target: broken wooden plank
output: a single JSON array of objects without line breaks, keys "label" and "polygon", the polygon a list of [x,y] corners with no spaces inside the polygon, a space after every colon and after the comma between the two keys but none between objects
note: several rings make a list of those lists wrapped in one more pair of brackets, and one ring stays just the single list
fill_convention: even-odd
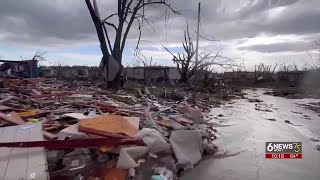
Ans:
[{"label": "broken wooden plank", "polygon": [[126,116],[130,116],[130,114],[125,112],[117,111],[115,112],[111,113],[115,115]]},{"label": "broken wooden plank", "polygon": [[0,127],[6,126],[8,123],[8,122],[0,120]]},{"label": "broken wooden plank", "polygon": [[192,125],[193,123],[193,121],[189,119],[183,117],[180,117],[176,119],[181,123]]},{"label": "broken wooden plank", "polygon": [[36,115],[38,110],[36,109],[32,109],[34,110],[31,110],[23,112],[16,113],[18,116],[23,117],[30,117]]},{"label": "broken wooden plank", "polygon": [[8,96],[7,98],[0,100],[0,104],[2,104],[6,102],[11,100],[11,99],[15,97],[13,96]]},{"label": "broken wooden plank", "polygon": [[20,109],[24,109],[27,107],[24,105],[10,102],[8,102],[4,104],[7,104],[5,105],[12,107],[13,108]]},{"label": "broken wooden plank", "polygon": [[39,91],[35,89],[30,90],[36,95],[42,95],[42,92]]},{"label": "broken wooden plank", "polygon": [[25,82],[23,80],[17,79],[6,79],[3,81],[5,85],[15,85],[19,86],[24,84]]},{"label": "broken wooden plank", "polygon": [[44,127],[43,130],[46,131],[51,131],[60,129],[62,126],[63,125],[52,125],[48,127]]},{"label": "broken wooden plank", "polygon": [[21,117],[20,115],[19,115],[14,111],[10,112],[9,115],[10,115],[21,122],[26,123]]},{"label": "broken wooden plank", "polygon": [[[24,122],[22,119],[15,116],[16,117],[10,116],[0,112],[0,117],[1,119],[11,123],[19,125],[24,124],[25,124],[25,120]],[[14,113],[13,114],[14,116]]]},{"label": "broken wooden plank", "polygon": [[100,137],[100,138],[78,139],[61,140],[39,141],[29,141],[11,142],[7,142],[1,143],[0,141],[0,147],[13,147],[17,149],[24,149],[34,147],[43,147],[47,149],[56,149],[77,148],[87,148],[92,147],[111,146],[132,145],[144,145],[142,139],[136,138],[129,138],[125,139],[121,138]]},{"label": "broken wooden plank", "polygon": [[118,108],[118,107],[112,104],[108,103],[104,103],[98,102],[97,104],[101,109],[101,107],[112,108]]},{"label": "broken wooden plank", "polygon": [[127,113],[130,114],[134,114],[141,115],[145,112],[138,111],[134,111],[126,109],[118,109],[119,112]]},{"label": "broken wooden plank", "polygon": [[155,120],[155,122],[159,125],[163,126],[167,128],[172,128],[170,121],[162,120]]},{"label": "broken wooden plank", "polygon": [[52,122],[53,120],[54,119],[50,116],[45,118],[40,122],[43,124],[47,124]]},{"label": "broken wooden plank", "polygon": [[8,106],[2,105],[0,105],[0,111],[9,110],[13,108]]},{"label": "broken wooden plank", "polygon": [[105,113],[103,113],[103,111],[98,107],[96,103],[95,102],[95,107],[98,112],[102,115],[105,115]]},{"label": "broken wooden plank", "polygon": [[67,113],[62,115],[65,116],[77,119],[84,119],[91,118],[81,113]]},{"label": "broken wooden plank", "polygon": [[27,78],[22,80],[24,80],[24,81],[30,84],[39,84],[37,83],[42,82],[46,79],[42,78]]},{"label": "broken wooden plank", "polygon": [[74,94],[74,92],[61,92],[59,93],[46,94],[38,95],[34,95],[32,96],[38,98],[49,97],[57,97],[66,96]]},{"label": "broken wooden plank", "polygon": [[166,116],[162,115],[158,116],[163,120],[168,121],[170,121],[170,118]]},{"label": "broken wooden plank", "polygon": [[43,123],[41,120],[41,122],[44,128],[45,127],[58,126],[63,128],[67,128],[73,125],[68,124],[64,124],[54,123]]},{"label": "broken wooden plank", "polygon": [[43,136],[47,139],[57,139],[58,137],[58,135],[51,133],[47,131],[42,131]]}]

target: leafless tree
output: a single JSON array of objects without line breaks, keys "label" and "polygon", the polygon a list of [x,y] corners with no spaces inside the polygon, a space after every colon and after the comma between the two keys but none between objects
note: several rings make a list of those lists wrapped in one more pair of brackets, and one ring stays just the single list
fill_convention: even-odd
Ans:
[{"label": "leafless tree", "polygon": [[37,51],[33,56],[31,59],[29,58],[24,58],[20,56],[21,60],[31,60],[35,60],[39,62],[40,61],[46,61],[45,57],[43,56],[47,53],[45,52],[43,52]]},{"label": "leafless tree", "polygon": [[144,67],[157,66],[157,62],[155,61],[154,61],[153,57],[147,58],[143,53],[142,54],[140,50],[137,50],[136,54],[135,52],[136,56],[134,57],[138,58],[136,60],[140,62],[142,62],[142,63]]},{"label": "leafless tree", "polygon": [[[86,3],[95,26],[100,44],[100,46],[103,56],[103,64],[107,66],[108,59],[110,55],[117,61],[120,67],[118,72],[115,78],[111,83],[111,87],[116,89],[120,88],[120,82],[122,70],[123,68],[122,63],[122,59],[123,53],[128,35],[134,23],[138,25],[139,36],[137,39],[137,43],[136,47],[138,48],[142,33],[141,30],[143,24],[147,24],[150,25],[150,20],[146,17],[145,10],[146,7],[154,7],[160,5],[165,7],[167,13],[173,12],[174,14],[178,12],[173,8],[170,5],[166,0],[118,0],[117,7],[117,12],[111,14],[105,18],[101,20],[95,0],[93,1],[94,8],[89,0],[85,0]],[[114,37],[111,37],[111,33],[106,26],[110,26],[114,32]],[[116,24],[112,22],[117,22]],[[114,21],[111,20],[114,19]]]},{"label": "leafless tree", "polygon": [[234,72],[246,72],[247,70],[245,66],[244,60],[241,60],[240,62],[229,67],[229,69],[227,69],[228,71],[236,73]]},{"label": "leafless tree", "polygon": [[297,66],[294,61],[292,64],[286,63],[281,63],[279,69],[279,71],[283,72],[298,71],[299,71]]},{"label": "leafless tree", "polygon": [[188,25],[187,28],[184,32],[184,40],[182,43],[184,51],[183,53],[179,53],[176,55],[173,53],[166,47],[162,45],[164,49],[172,55],[173,59],[172,58],[173,61],[176,65],[180,75],[179,83],[184,83],[188,82],[190,78],[194,75],[197,70],[203,70],[208,67],[213,65],[218,66],[225,68],[229,68],[229,67],[234,65],[233,60],[230,58],[225,57],[221,56],[219,52],[217,53],[213,53],[209,51],[203,51],[199,53],[198,61],[198,65],[196,68],[194,59],[195,57],[195,50],[194,45],[192,39],[190,35]]},{"label": "leafless tree", "polygon": [[[138,61],[142,62],[143,66],[143,67],[147,67],[156,66],[157,64],[157,62],[152,59],[154,58],[150,57],[150,59],[148,58],[144,55],[143,54],[139,49],[136,53],[136,57]],[[144,80],[147,81],[147,79],[148,79],[146,74],[146,70],[142,71],[144,72]]]},{"label": "leafless tree", "polygon": [[46,61],[45,57],[43,56],[47,53],[45,52],[39,52],[37,51],[34,55],[31,60],[44,61]]},{"label": "leafless tree", "polygon": [[[32,60],[36,60],[37,62],[42,61],[46,61],[45,57],[44,56],[46,52],[41,52],[37,51],[33,56],[31,59]],[[30,75],[32,78],[33,74],[33,68],[31,62],[32,61],[28,61],[30,62],[28,63],[30,68],[31,73]],[[24,58],[20,56],[21,60],[31,60],[29,58],[27,59],[22,59]]]},{"label": "leafless tree", "polygon": [[320,69],[320,38],[318,38],[318,39],[314,41],[313,48],[314,52],[315,50],[315,54],[314,56],[311,52],[307,51],[307,55],[308,55],[311,61],[312,62],[306,62],[305,65],[305,69],[310,69],[308,68],[315,69]]},{"label": "leafless tree", "polygon": [[255,66],[255,75],[257,80],[263,79],[264,80],[272,80],[274,76],[277,65],[278,66],[277,62],[274,66],[272,65],[267,65],[263,63],[258,64],[260,65]]},{"label": "leafless tree", "polygon": [[313,59],[312,57],[313,64],[312,62],[312,67],[316,69],[319,69],[320,67],[320,38],[319,38],[315,41],[314,45],[316,52],[317,56],[316,59]]}]

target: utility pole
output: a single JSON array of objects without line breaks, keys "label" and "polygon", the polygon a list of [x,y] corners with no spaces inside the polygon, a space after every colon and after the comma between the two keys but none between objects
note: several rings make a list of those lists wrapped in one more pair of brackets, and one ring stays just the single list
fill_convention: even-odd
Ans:
[{"label": "utility pole", "polygon": [[198,61],[198,54],[199,38],[199,30],[200,20],[200,16],[201,4],[199,1],[198,8],[198,14],[197,29],[197,34],[196,45],[195,60],[195,65],[197,71]]},{"label": "utility pole", "polygon": [[198,66],[198,54],[199,38],[199,32],[200,20],[200,16],[201,4],[199,1],[198,6],[198,13],[197,30],[196,46],[195,55],[195,66],[194,79],[193,83],[194,87],[193,97],[192,97],[193,99],[193,103],[196,104],[197,100],[198,87],[196,83],[197,82],[198,68],[197,70]]}]

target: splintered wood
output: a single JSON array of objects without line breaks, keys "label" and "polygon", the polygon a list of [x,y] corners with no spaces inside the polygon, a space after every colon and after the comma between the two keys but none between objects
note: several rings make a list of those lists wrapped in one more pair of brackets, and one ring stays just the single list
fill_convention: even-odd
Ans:
[{"label": "splintered wood", "polygon": [[17,114],[13,112],[12,111],[11,116],[9,116],[5,114],[0,112],[0,119],[1,119],[14,124],[25,124],[25,120],[24,122],[20,117],[16,115]]},{"label": "splintered wood", "polygon": [[93,118],[85,119],[81,120],[79,123],[79,130],[85,132],[100,135],[105,136],[126,135],[132,137],[133,137],[138,133],[138,129],[135,127],[127,120],[120,116],[114,115],[110,115],[108,116],[101,116]]}]

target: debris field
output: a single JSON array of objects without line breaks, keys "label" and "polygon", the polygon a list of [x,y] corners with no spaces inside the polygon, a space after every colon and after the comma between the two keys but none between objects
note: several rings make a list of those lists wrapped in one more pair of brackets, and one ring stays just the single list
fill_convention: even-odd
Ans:
[{"label": "debris field", "polygon": [[[2,172],[5,177],[43,179],[44,177],[52,179],[124,179],[128,178],[135,179],[178,179],[184,171],[193,167],[206,155],[212,155],[220,150],[213,143],[217,132],[213,125],[204,115],[220,101],[211,99],[209,94],[200,94],[198,104],[192,106],[187,97],[178,101],[153,96],[146,86],[142,91],[137,88],[138,96],[122,91],[112,91],[90,82],[83,81],[65,82],[54,79],[35,78],[23,79],[14,79],[6,78],[1,81],[0,96],[0,132],[6,132],[11,127],[16,127],[9,139],[3,136],[0,142],[0,156],[7,156],[11,157],[0,160],[0,164],[9,164],[19,162],[21,166],[26,166],[28,174],[10,173],[10,166],[6,167],[6,171]],[[29,166],[30,161],[35,161],[32,157],[41,159],[43,172],[33,170],[38,166]],[[38,154],[45,154],[45,156],[31,156],[30,151],[38,149]],[[14,156],[14,151],[22,151],[21,156]],[[30,134],[37,134],[36,139]]]}]

